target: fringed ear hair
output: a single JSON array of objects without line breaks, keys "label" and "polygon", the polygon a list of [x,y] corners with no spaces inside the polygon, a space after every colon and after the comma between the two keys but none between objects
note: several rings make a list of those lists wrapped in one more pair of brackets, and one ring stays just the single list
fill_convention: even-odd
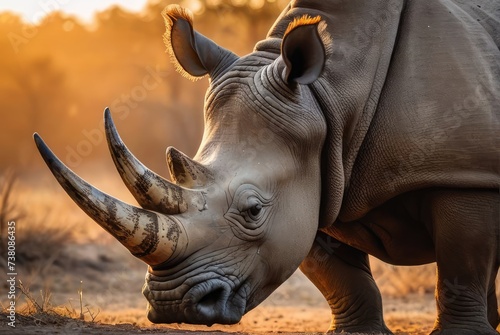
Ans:
[{"label": "fringed ear hair", "polygon": [[331,52],[331,46],[332,42],[330,34],[326,30],[327,26],[325,21],[322,21],[320,16],[312,17],[305,15],[301,17],[294,19],[289,25],[283,37],[281,49],[281,54],[286,67],[282,78],[289,84],[302,84],[306,85],[315,81],[321,74],[327,59]]},{"label": "fringed ear hair", "polygon": [[165,21],[166,29],[164,36],[164,41],[172,62],[179,73],[190,80],[197,80],[208,74],[213,78],[225,72],[238,58],[235,54],[219,46],[211,40],[193,30],[193,15],[188,10],[176,5],[169,5],[163,10],[162,15]]}]

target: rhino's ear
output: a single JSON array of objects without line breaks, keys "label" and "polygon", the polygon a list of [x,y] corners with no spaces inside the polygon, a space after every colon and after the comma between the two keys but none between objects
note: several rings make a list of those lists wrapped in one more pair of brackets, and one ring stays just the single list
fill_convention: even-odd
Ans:
[{"label": "rhino's ear", "polygon": [[281,55],[286,67],[283,76],[285,81],[289,84],[309,84],[315,81],[321,74],[325,65],[329,48],[331,44],[331,38],[326,29],[326,24],[319,16],[312,18],[306,14],[290,23],[283,37],[281,48]]},{"label": "rhino's ear", "polygon": [[172,61],[175,66],[177,71],[188,79],[195,80],[199,79],[208,74],[213,78],[224,72],[232,64],[239,58],[235,54],[219,46],[213,41],[198,33],[193,28],[193,16],[189,11],[177,5],[169,5],[163,10],[162,15],[165,21],[166,29],[164,36],[164,41]]}]

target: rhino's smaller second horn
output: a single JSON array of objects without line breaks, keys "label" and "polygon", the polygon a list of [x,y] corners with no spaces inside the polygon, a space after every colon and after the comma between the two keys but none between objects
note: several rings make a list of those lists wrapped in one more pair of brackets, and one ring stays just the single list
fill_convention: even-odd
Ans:
[{"label": "rhino's smaller second horn", "polygon": [[199,163],[191,159],[186,155],[172,147],[169,147],[166,152],[166,158],[172,180],[175,182],[188,188],[194,188],[205,187],[213,182],[214,180],[213,176],[209,170]]}]

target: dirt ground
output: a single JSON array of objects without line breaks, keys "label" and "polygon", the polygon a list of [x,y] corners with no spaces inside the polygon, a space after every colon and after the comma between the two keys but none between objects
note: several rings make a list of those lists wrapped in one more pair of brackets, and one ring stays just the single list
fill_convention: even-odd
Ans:
[{"label": "dirt ground", "polygon": [[[285,306],[265,306],[256,309],[245,316],[239,324],[230,326],[215,325],[211,327],[207,327],[184,325],[152,325],[143,320],[138,322],[125,322],[128,320],[144,318],[144,311],[136,310],[126,310],[107,314],[105,318],[120,320],[113,324],[102,322],[84,322],[73,319],[62,319],[48,320],[42,316],[38,321],[35,316],[29,317],[19,317],[16,328],[12,329],[2,322],[0,328],[0,334],[140,334],[189,334],[202,333],[229,334],[233,333],[254,334],[277,333],[283,334],[304,333],[312,334],[324,332],[328,327],[330,316],[327,308],[300,306],[289,307]],[[412,302],[396,300],[386,301],[386,320],[389,327],[395,334],[428,334],[432,327],[434,315],[428,306],[432,305],[431,297],[416,297]]]},{"label": "dirt ground", "polygon": [[[5,314],[0,317],[0,334],[181,334],[208,333],[223,334],[237,333],[252,334],[277,333],[322,333],[327,330],[330,322],[330,313],[328,305],[319,292],[299,270],[259,306],[244,316],[240,323],[231,326],[217,325],[210,327],[179,324],[155,325],[149,322],[144,314],[146,301],[140,292],[145,272],[145,265],[129,256],[128,252],[115,244],[105,242],[101,244],[72,245],[59,258],[58,264],[48,268],[51,273],[45,275],[44,286],[39,288],[35,280],[40,279],[40,271],[35,277],[23,276],[32,293],[51,289],[49,314],[23,316],[21,311],[17,316],[15,328],[8,327]],[[386,265],[373,260],[373,268],[384,299],[384,312],[387,325],[396,334],[428,334],[432,328],[435,316],[435,305],[433,295],[430,289],[422,286],[416,290],[411,289],[410,281],[423,283],[434,279],[430,278],[423,280],[422,276],[429,276],[428,269],[418,269],[419,276],[411,278],[411,273],[394,270]],[[85,321],[79,320],[79,289],[83,290],[82,301]],[[42,305],[42,298],[33,293],[36,301]],[[71,316],[71,318],[53,314],[58,313]],[[18,301],[19,305],[23,299],[21,294]]]},{"label": "dirt ground", "polygon": [[[320,324],[327,325],[328,318],[323,311],[312,309],[306,311],[299,308],[284,308],[274,309],[262,309],[261,315],[249,315],[239,325],[228,327],[214,327],[214,329],[197,327],[153,326],[140,327],[129,323],[107,324],[83,322],[75,320],[70,320],[56,324],[36,324],[34,320],[27,319],[13,329],[6,326],[0,327],[0,334],[111,334],[170,334],[174,335],[183,334],[208,334],[212,333],[219,334],[229,334],[233,333],[246,334],[264,334],[269,333],[292,334],[298,333],[319,334],[324,333],[319,330],[311,330],[304,332],[304,327],[310,323],[314,329],[318,329]],[[411,321],[402,316],[396,317],[389,317],[387,321],[388,325],[396,335],[401,334],[428,334],[431,329],[432,321],[429,315],[412,313],[406,316],[411,316]]]},{"label": "dirt ground", "polygon": [[[38,296],[39,290],[51,290],[50,314],[23,316],[22,311],[17,315],[16,328],[7,326],[6,315],[2,316],[0,322],[0,334],[173,334],[212,333],[220,334],[233,333],[259,334],[266,333],[321,333],[327,330],[330,322],[330,313],[328,305],[319,292],[299,270],[257,308],[245,315],[240,323],[231,326],[217,325],[210,327],[173,324],[169,325],[155,325],[149,322],[145,315],[145,305],[146,301],[140,292],[145,272],[145,266],[130,256],[127,251],[113,243],[105,240],[98,244],[77,244],[69,246],[59,257],[57,262],[48,268],[49,273],[23,276],[24,285],[29,286],[34,297],[40,305],[42,298]],[[432,293],[422,290],[420,292],[407,294],[397,298],[390,295],[384,297],[385,318],[388,325],[396,334],[426,334],[431,330],[435,313]],[[79,297],[77,292],[81,287],[83,294],[84,321],[79,320]],[[52,311],[62,311],[73,318],[53,316]],[[43,287],[38,287],[37,281],[41,276],[45,278]],[[383,280],[383,274],[380,278],[383,287],[387,285]],[[399,285],[393,278],[393,288]],[[26,297],[19,296],[19,304]]]}]

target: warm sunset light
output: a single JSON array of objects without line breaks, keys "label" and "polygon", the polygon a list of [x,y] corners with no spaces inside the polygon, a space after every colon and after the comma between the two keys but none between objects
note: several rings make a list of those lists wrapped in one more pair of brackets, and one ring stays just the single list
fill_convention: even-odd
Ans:
[{"label": "warm sunset light", "polygon": [[[12,1],[0,3],[0,12],[7,11],[20,15],[24,21],[34,24],[38,23],[46,16],[52,12],[57,11],[76,17],[84,22],[91,22],[96,12],[104,11],[111,6],[116,5],[120,6],[124,10],[136,12],[141,11],[147,3],[157,3],[162,1],[156,0],[94,0],[80,1],[58,0],[28,0],[24,1]],[[208,7],[213,8],[218,6],[226,1],[221,0],[179,0],[178,3],[196,13],[200,14]],[[279,2],[284,4],[287,1],[273,0],[229,0],[228,3],[236,7],[247,6],[252,9],[259,9],[263,7],[267,1],[269,3]]]},{"label": "warm sunset light", "polygon": [[[161,131],[175,141],[185,132],[196,135],[184,140],[184,151],[194,152],[202,132],[202,98],[193,100],[193,94],[203,95],[206,83],[202,81],[193,86],[172,74],[173,67],[169,64],[162,38],[166,26],[160,14],[164,7],[177,1],[140,0],[118,1],[107,0],[91,1],[38,0],[30,1],[3,2],[0,6],[0,32],[5,38],[0,40],[2,47],[0,89],[0,100],[4,108],[0,112],[12,126],[0,135],[3,144],[15,140],[18,147],[9,146],[0,150],[0,165],[18,165],[25,168],[41,163],[33,147],[31,136],[34,131],[42,131],[45,127],[62,149],[70,165],[94,161],[104,150],[103,141],[88,147],[83,129],[87,135],[97,129],[103,108],[109,105],[113,110],[126,111],[127,118],[139,118],[137,112],[158,113],[163,119],[172,117],[172,122],[155,122],[153,127],[174,127],[169,130]],[[285,5],[285,0],[182,0],[178,2],[198,15],[196,26],[210,36],[240,54],[250,53],[255,42],[265,37],[270,24]],[[142,76],[154,73],[156,86],[149,91],[141,87]],[[161,142],[148,144],[148,150],[163,151],[165,143]],[[193,120],[182,131],[174,118]],[[181,111],[175,108],[176,101],[185,101],[190,107]],[[162,168],[164,161],[158,161],[158,168]],[[127,123],[126,128],[135,123]],[[166,112],[171,107],[173,112]]]},{"label": "warm sunset light", "polygon": [[18,14],[26,21],[32,23],[37,23],[48,14],[54,11],[60,11],[67,14],[73,15],[86,22],[90,22],[97,11],[102,11],[113,5],[118,5],[127,10],[134,11],[140,11],[148,0],[92,0],[80,1],[58,0],[24,0],[22,1],[5,1],[0,4],[0,11],[9,11]]},{"label": "warm sunset light", "polygon": [[324,333],[406,335],[499,335],[500,255],[500,0],[463,1],[343,0],[0,0],[0,334],[187,334],[320,334]]}]

